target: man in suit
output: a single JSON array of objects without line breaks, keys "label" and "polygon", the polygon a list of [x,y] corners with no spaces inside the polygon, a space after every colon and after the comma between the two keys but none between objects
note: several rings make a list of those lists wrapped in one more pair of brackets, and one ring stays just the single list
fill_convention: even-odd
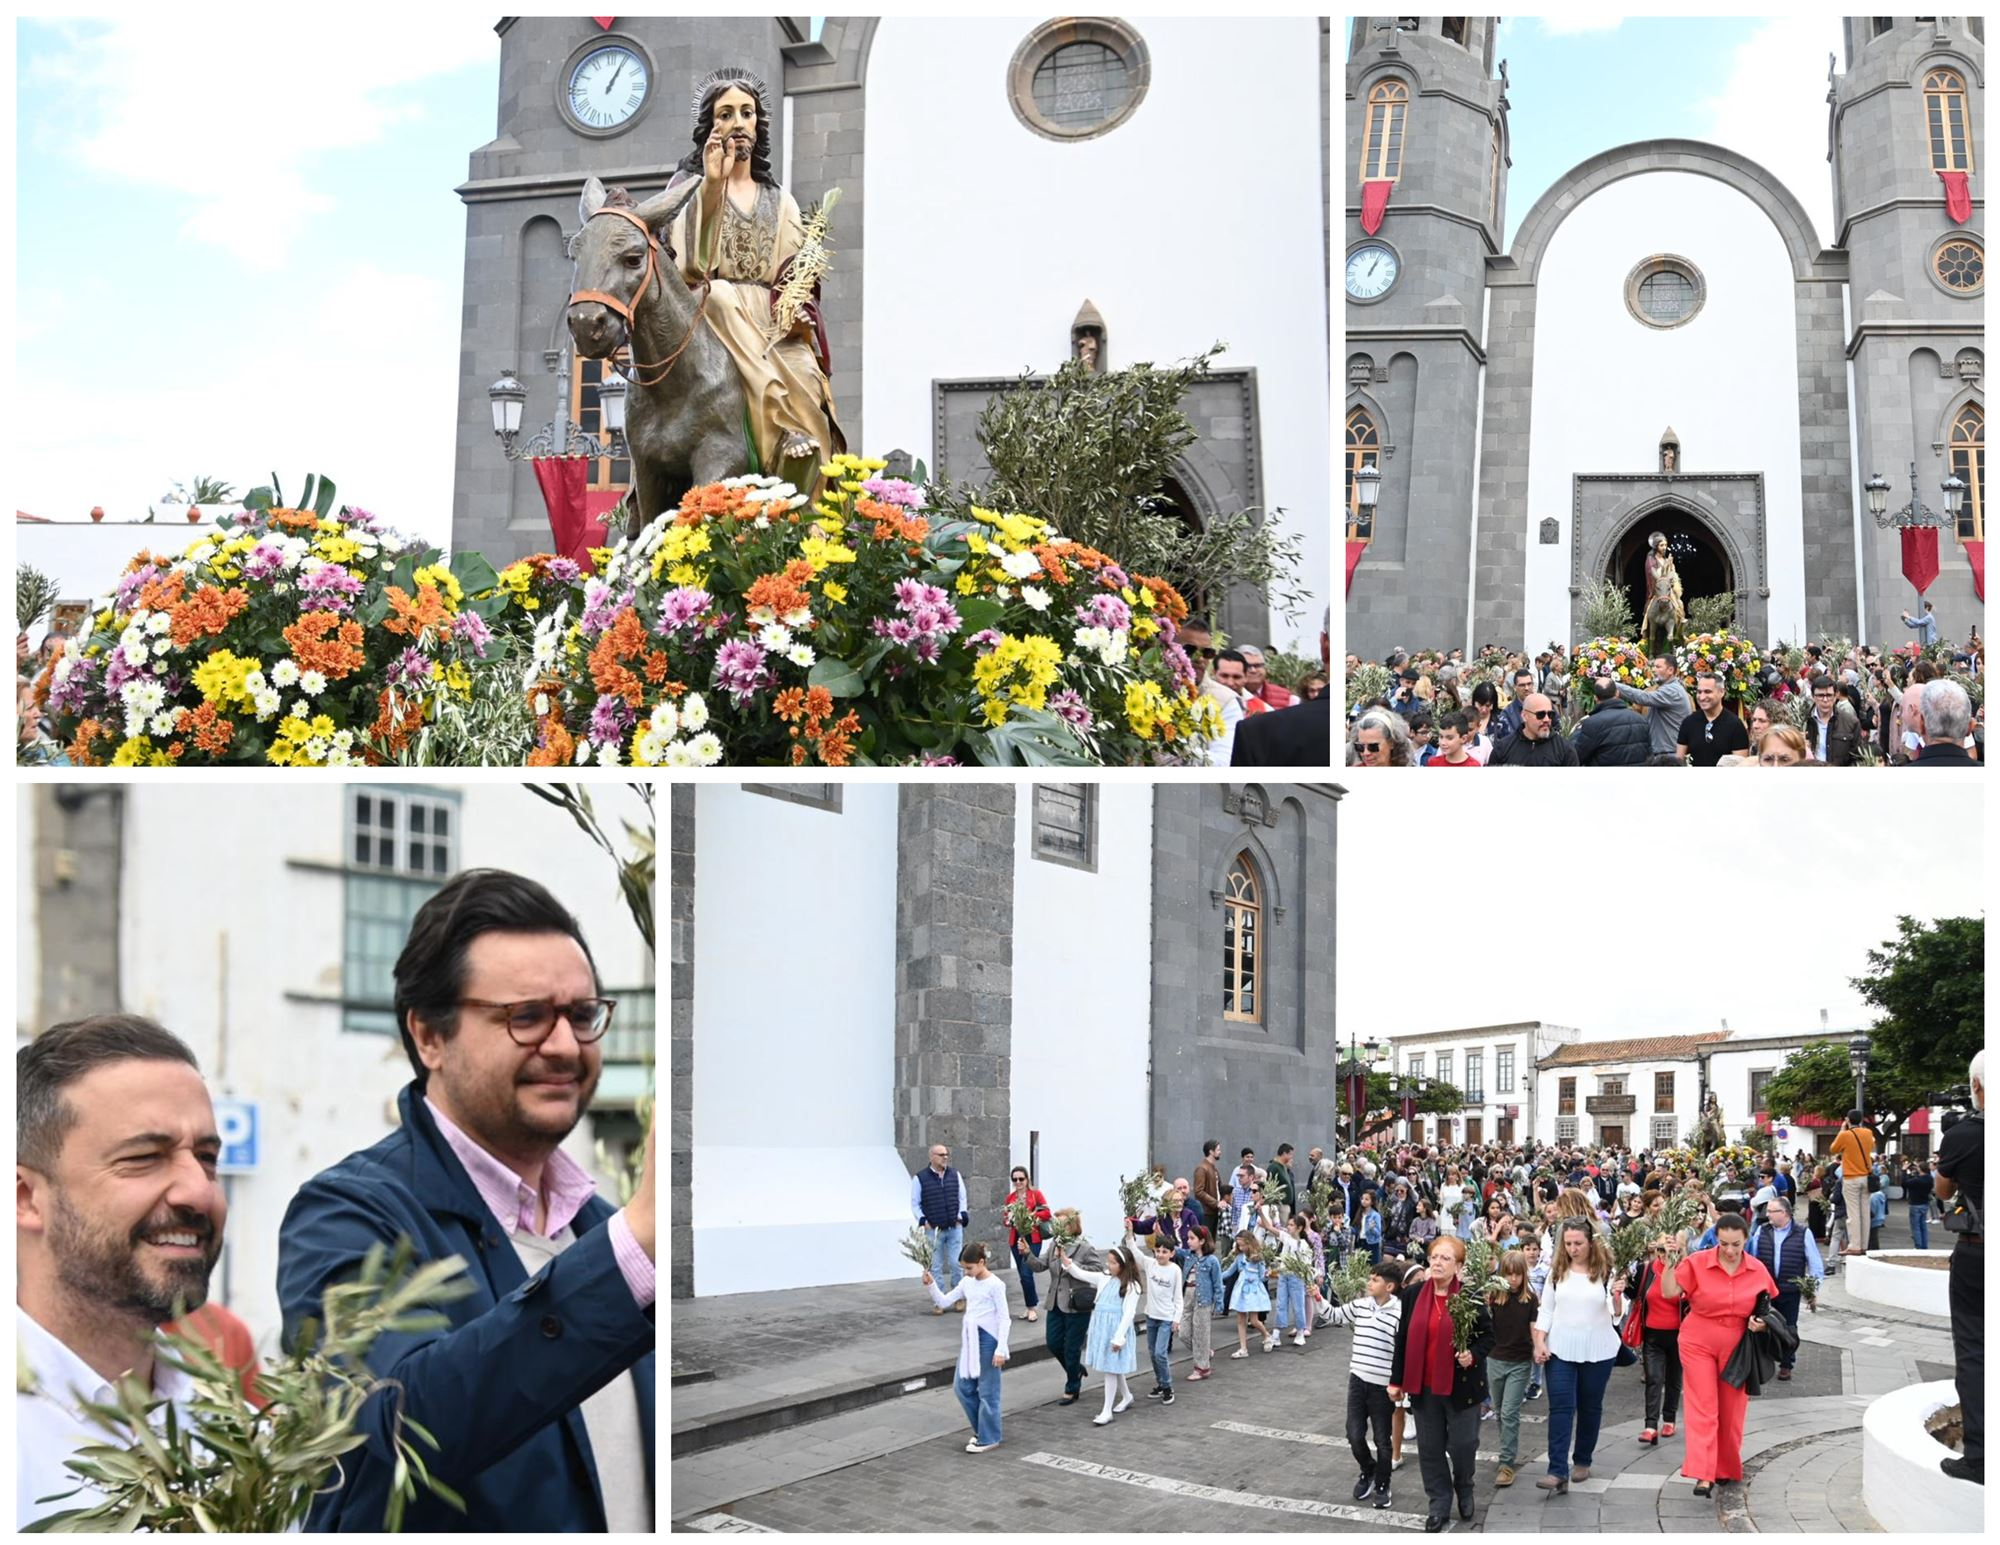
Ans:
[{"label": "man in suit", "polygon": [[1915,767],[1970,767],[1978,765],[1961,744],[1970,730],[1970,702],[1965,690],[1955,682],[1939,679],[1924,683],[1921,690],[1915,728],[1923,743],[1918,755],[1907,765]]},{"label": "man in suit", "polygon": [[[1229,766],[1301,766],[1324,767],[1331,765],[1331,721],[1332,693],[1300,704],[1247,718],[1236,727]],[[1330,605],[1323,617],[1320,645],[1322,663],[1330,669]]]}]

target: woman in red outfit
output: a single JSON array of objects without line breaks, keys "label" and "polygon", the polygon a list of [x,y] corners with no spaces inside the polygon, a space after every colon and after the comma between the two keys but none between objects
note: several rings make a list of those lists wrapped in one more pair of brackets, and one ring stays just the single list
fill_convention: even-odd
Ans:
[{"label": "woman in red outfit", "polygon": [[1741,1446],[1748,1395],[1723,1381],[1720,1373],[1746,1332],[1766,1329],[1766,1321],[1752,1316],[1760,1291],[1775,1297],[1779,1288],[1761,1262],[1745,1253],[1748,1225],[1739,1213],[1723,1213],[1714,1224],[1717,1242],[1713,1248],[1683,1255],[1678,1244],[1661,1279],[1660,1292],[1665,1299],[1683,1301],[1678,1345],[1683,1369],[1687,1443],[1681,1474],[1696,1481],[1695,1495],[1709,1496],[1716,1481],[1740,1481],[1743,1477]]},{"label": "woman in red outfit", "polygon": [[[1022,1239],[1010,1222],[1008,1230],[1008,1241],[1016,1266],[1026,1304],[1025,1314],[1015,1316],[1032,1322],[1038,1319],[1038,1299],[1034,1275],[1021,1265],[1025,1254],[1033,1253],[1043,1237],[1043,1230],[1038,1226],[1030,1239]],[[1052,1221],[1050,1209],[1043,1193],[1030,1185],[1030,1178],[1025,1168],[1017,1167],[1012,1173],[1012,1188],[1003,1202],[1003,1212],[1017,1202],[1025,1203],[1038,1223]]]},{"label": "woman in red outfit", "polygon": [[[1639,1436],[1639,1442],[1657,1447],[1659,1436],[1673,1437],[1682,1399],[1682,1371],[1678,1342],[1683,1303],[1663,1297],[1661,1286],[1669,1255],[1676,1247],[1676,1237],[1663,1235],[1653,1240],[1649,1254],[1634,1262],[1627,1274],[1626,1301],[1639,1305],[1642,1329],[1641,1357],[1644,1376],[1645,1425]],[[1685,1234],[1678,1236],[1678,1247],[1685,1250]]]}]

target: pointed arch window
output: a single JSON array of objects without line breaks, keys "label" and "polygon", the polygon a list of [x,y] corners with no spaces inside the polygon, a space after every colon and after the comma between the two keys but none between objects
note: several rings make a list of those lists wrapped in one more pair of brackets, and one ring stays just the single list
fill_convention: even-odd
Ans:
[{"label": "pointed arch window", "polygon": [[1378,427],[1367,411],[1357,407],[1349,411],[1346,423],[1346,451],[1347,541],[1372,541],[1372,510],[1364,510],[1360,505],[1356,473],[1365,465],[1379,466],[1380,438]]},{"label": "pointed arch window", "polygon": [[1262,889],[1252,862],[1246,853],[1239,856],[1227,875],[1222,901],[1224,915],[1223,1003],[1225,1020],[1252,1023],[1262,1023],[1261,973],[1265,922]]},{"label": "pointed arch window", "polygon": [[1409,103],[1409,87],[1400,80],[1388,79],[1378,83],[1369,91],[1360,175],[1363,180],[1396,180],[1399,176],[1403,136]]},{"label": "pointed arch window", "polygon": [[1954,418],[1950,434],[1950,457],[1952,473],[1967,485],[1959,511],[1957,533],[1959,541],[1983,541],[1983,499],[1984,477],[1983,410],[1978,403],[1967,403]]},{"label": "pointed arch window", "polygon": [[1933,171],[1969,171],[1973,169],[1964,83],[1958,72],[1948,69],[1935,69],[1926,73],[1924,95]]}]

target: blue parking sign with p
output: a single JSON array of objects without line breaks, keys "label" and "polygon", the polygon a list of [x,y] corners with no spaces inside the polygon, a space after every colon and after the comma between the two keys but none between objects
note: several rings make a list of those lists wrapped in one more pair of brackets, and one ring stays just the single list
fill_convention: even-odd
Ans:
[{"label": "blue parking sign with p", "polygon": [[219,1173],[252,1173],[258,1168],[259,1112],[257,1103],[253,1101],[222,1099],[214,1102],[218,1134],[223,1145],[217,1168]]}]

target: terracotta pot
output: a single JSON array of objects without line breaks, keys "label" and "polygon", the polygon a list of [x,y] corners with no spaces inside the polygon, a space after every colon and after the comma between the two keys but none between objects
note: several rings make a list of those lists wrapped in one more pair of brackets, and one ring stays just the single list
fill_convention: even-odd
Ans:
[{"label": "terracotta pot", "polygon": [[90,512],[90,518],[93,523],[101,522],[104,518],[104,509],[100,506],[93,506]]},{"label": "terracotta pot", "polygon": [[202,511],[199,505],[189,505],[187,513],[187,519],[189,523],[198,523],[202,518]]}]

